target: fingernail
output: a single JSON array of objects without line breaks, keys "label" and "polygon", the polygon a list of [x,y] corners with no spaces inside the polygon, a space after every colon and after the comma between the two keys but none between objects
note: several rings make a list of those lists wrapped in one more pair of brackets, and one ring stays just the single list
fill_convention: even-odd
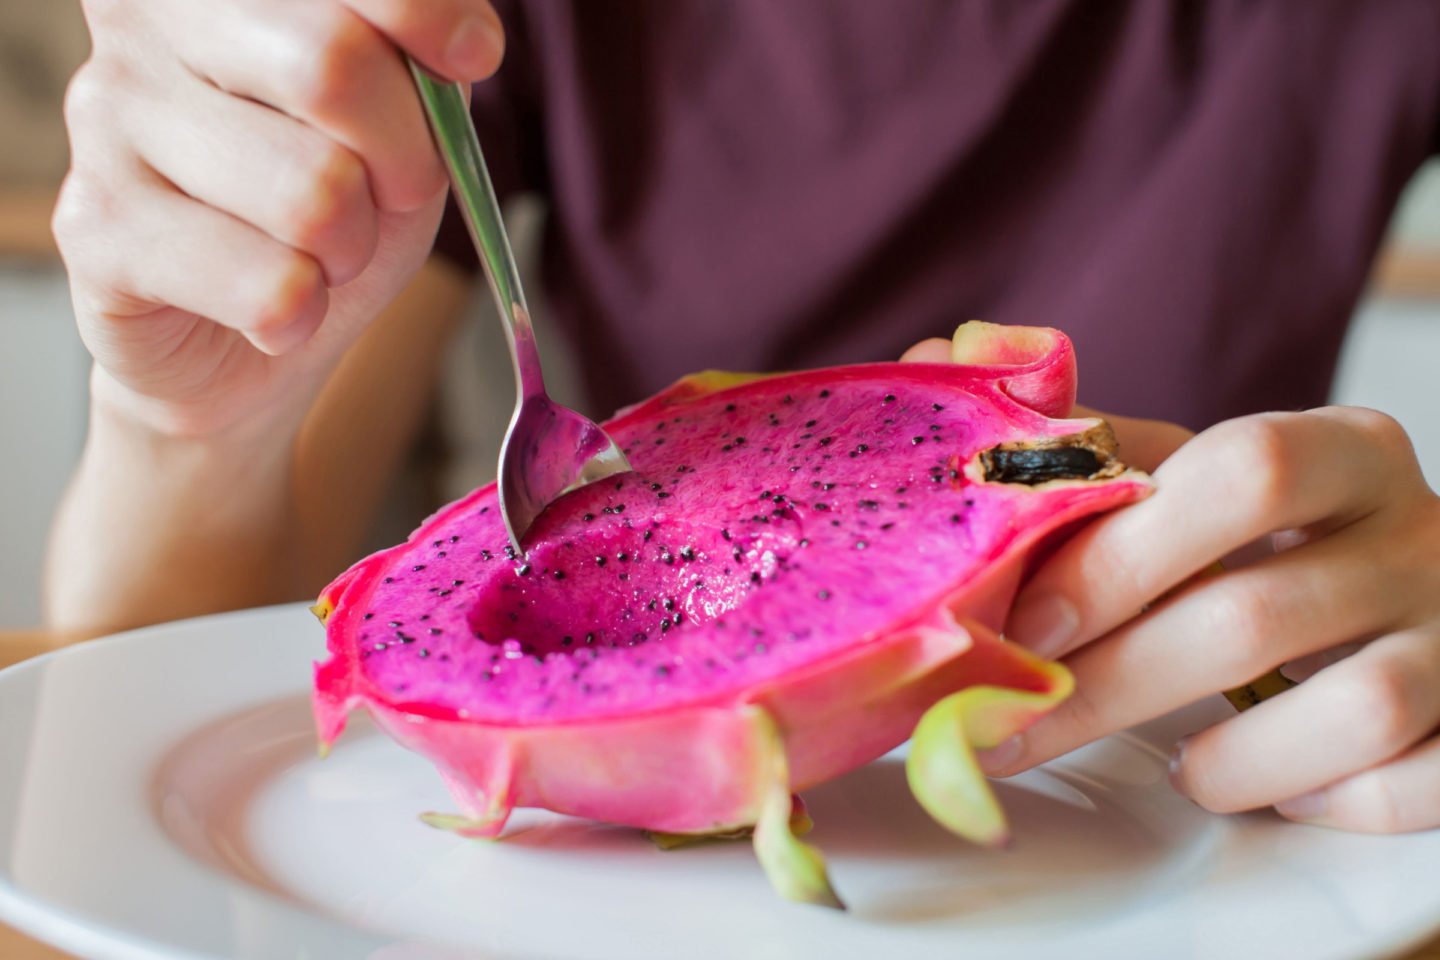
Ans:
[{"label": "fingernail", "polygon": [[1323,788],[1290,799],[1276,804],[1276,810],[1283,816],[1289,819],[1301,821],[1314,821],[1324,817],[1327,807],[1327,793]]},{"label": "fingernail", "polygon": [[453,34],[446,51],[446,64],[456,79],[477,79],[493,70],[497,59],[497,53],[503,49],[503,36],[489,19],[482,17],[471,17],[463,21]]},{"label": "fingernail", "polygon": [[1012,611],[1007,624],[1006,637],[1043,658],[1052,658],[1064,650],[1077,634],[1080,623],[1079,614],[1074,605],[1056,593],[1025,597]]},{"label": "fingernail", "polygon": [[1188,798],[1188,792],[1183,784],[1181,773],[1189,737],[1177,741],[1173,748],[1168,761],[1168,777],[1170,783],[1177,793]]},{"label": "fingernail", "polygon": [[1022,734],[1014,734],[991,749],[976,751],[976,758],[983,772],[991,776],[1001,775],[1017,765],[1025,751]]}]

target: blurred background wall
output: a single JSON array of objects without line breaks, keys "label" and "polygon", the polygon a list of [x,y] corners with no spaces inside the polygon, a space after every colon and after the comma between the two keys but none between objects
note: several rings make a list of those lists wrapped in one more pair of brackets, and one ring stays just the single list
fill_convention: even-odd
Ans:
[{"label": "blurred background wall", "polygon": [[88,43],[77,3],[66,0],[0,0],[0,627],[34,625],[39,619],[38,569],[48,517],[78,451],[84,428],[87,356],[74,331],[65,281],[50,241],[48,220],[56,189],[66,167],[65,130],[58,111],[67,78],[87,53]]},{"label": "blurred background wall", "polygon": [[[83,441],[88,360],[74,329],[64,277],[50,241],[47,217],[67,161],[60,105],[66,80],[85,55],[87,40],[75,0],[0,0],[0,628],[33,625],[39,621],[39,570],[48,520]],[[1335,390],[1336,401],[1377,407],[1396,416],[1412,431],[1431,485],[1440,485],[1440,416],[1435,380],[1440,359],[1440,163],[1433,162],[1412,185],[1395,220],[1390,241],[1352,330]],[[496,324],[482,316],[484,297],[476,297],[477,318],[452,356],[452,372],[440,386],[442,432],[456,439],[438,492],[450,497],[489,477],[511,387]],[[426,507],[401,486],[379,541],[403,535]],[[531,247],[540,215],[532,204],[518,211],[513,227],[517,249]],[[492,375],[476,376],[476,363]],[[548,354],[562,345],[547,342]]]}]

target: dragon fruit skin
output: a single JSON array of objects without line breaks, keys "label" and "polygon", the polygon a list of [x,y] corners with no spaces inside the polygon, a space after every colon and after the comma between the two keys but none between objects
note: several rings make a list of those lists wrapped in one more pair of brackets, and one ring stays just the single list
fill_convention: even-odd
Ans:
[{"label": "dragon fruit skin", "polygon": [[362,560],[325,589],[315,609],[325,623],[331,658],[317,666],[314,705],[322,745],[338,738],[349,710],[362,705],[392,738],[436,763],[461,813],[425,815],[426,822],[477,837],[498,837],[513,807],[536,807],[671,835],[715,835],[753,827],[757,855],[778,892],[793,899],[839,906],[819,853],[796,837],[791,794],[879,758],[914,734],[907,770],[916,798],[948,829],[984,844],[1004,842],[1006,823],[972,755],[1023,729],[1070,693],[1069,674],[996,637],[1028,561],[1089,517],[1145,496],[1149,478],[1118,463],[1109,429],[1097,420],[1066,420],[1075,392],[1075,361],[1069,342],[1057,331],[969,323],[953,339],[955,365],[877,364],[763,377],[712,373],[689,377],[605,424],[630,457],[636,474],[573,492],[541,516],[523,558],[508,558],[492,484],[430,517],[407,542]]}]

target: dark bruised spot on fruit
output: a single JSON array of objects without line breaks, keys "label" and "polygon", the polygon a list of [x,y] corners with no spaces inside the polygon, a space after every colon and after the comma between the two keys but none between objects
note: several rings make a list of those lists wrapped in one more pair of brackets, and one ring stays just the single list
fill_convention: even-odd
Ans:
[{"label": "dark bruised spot on fruit", "polygon": [[1126,467],[1116,459],[1117,444],[1112,431],[1107,424],[1102,423],[1082,433],[1036,441],[1020,441],[1002,444],[980,453],[978,457],[984,481],[995,483],[1014,483],[1032,486],[1055,480],[1099,480],[1119,475]]}]

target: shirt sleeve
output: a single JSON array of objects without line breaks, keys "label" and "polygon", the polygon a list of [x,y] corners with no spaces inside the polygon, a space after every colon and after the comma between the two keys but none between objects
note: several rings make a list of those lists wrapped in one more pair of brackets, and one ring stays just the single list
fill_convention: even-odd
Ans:
[{"label": "shirt sleeve", "polygon": [[[501,203],[515,194],[545,192],[543,136],[539,109],[540,89],[535,69],[538,58],[531,46],[527,18],[519,0],[491,0],[506,30],[506,53],[502,65],[493,77],[473,86],[471,111],[490,175]],[[452,197],[448,200],[432,253],[468,272],[478,272],[479,266],[470,238]]]}]

